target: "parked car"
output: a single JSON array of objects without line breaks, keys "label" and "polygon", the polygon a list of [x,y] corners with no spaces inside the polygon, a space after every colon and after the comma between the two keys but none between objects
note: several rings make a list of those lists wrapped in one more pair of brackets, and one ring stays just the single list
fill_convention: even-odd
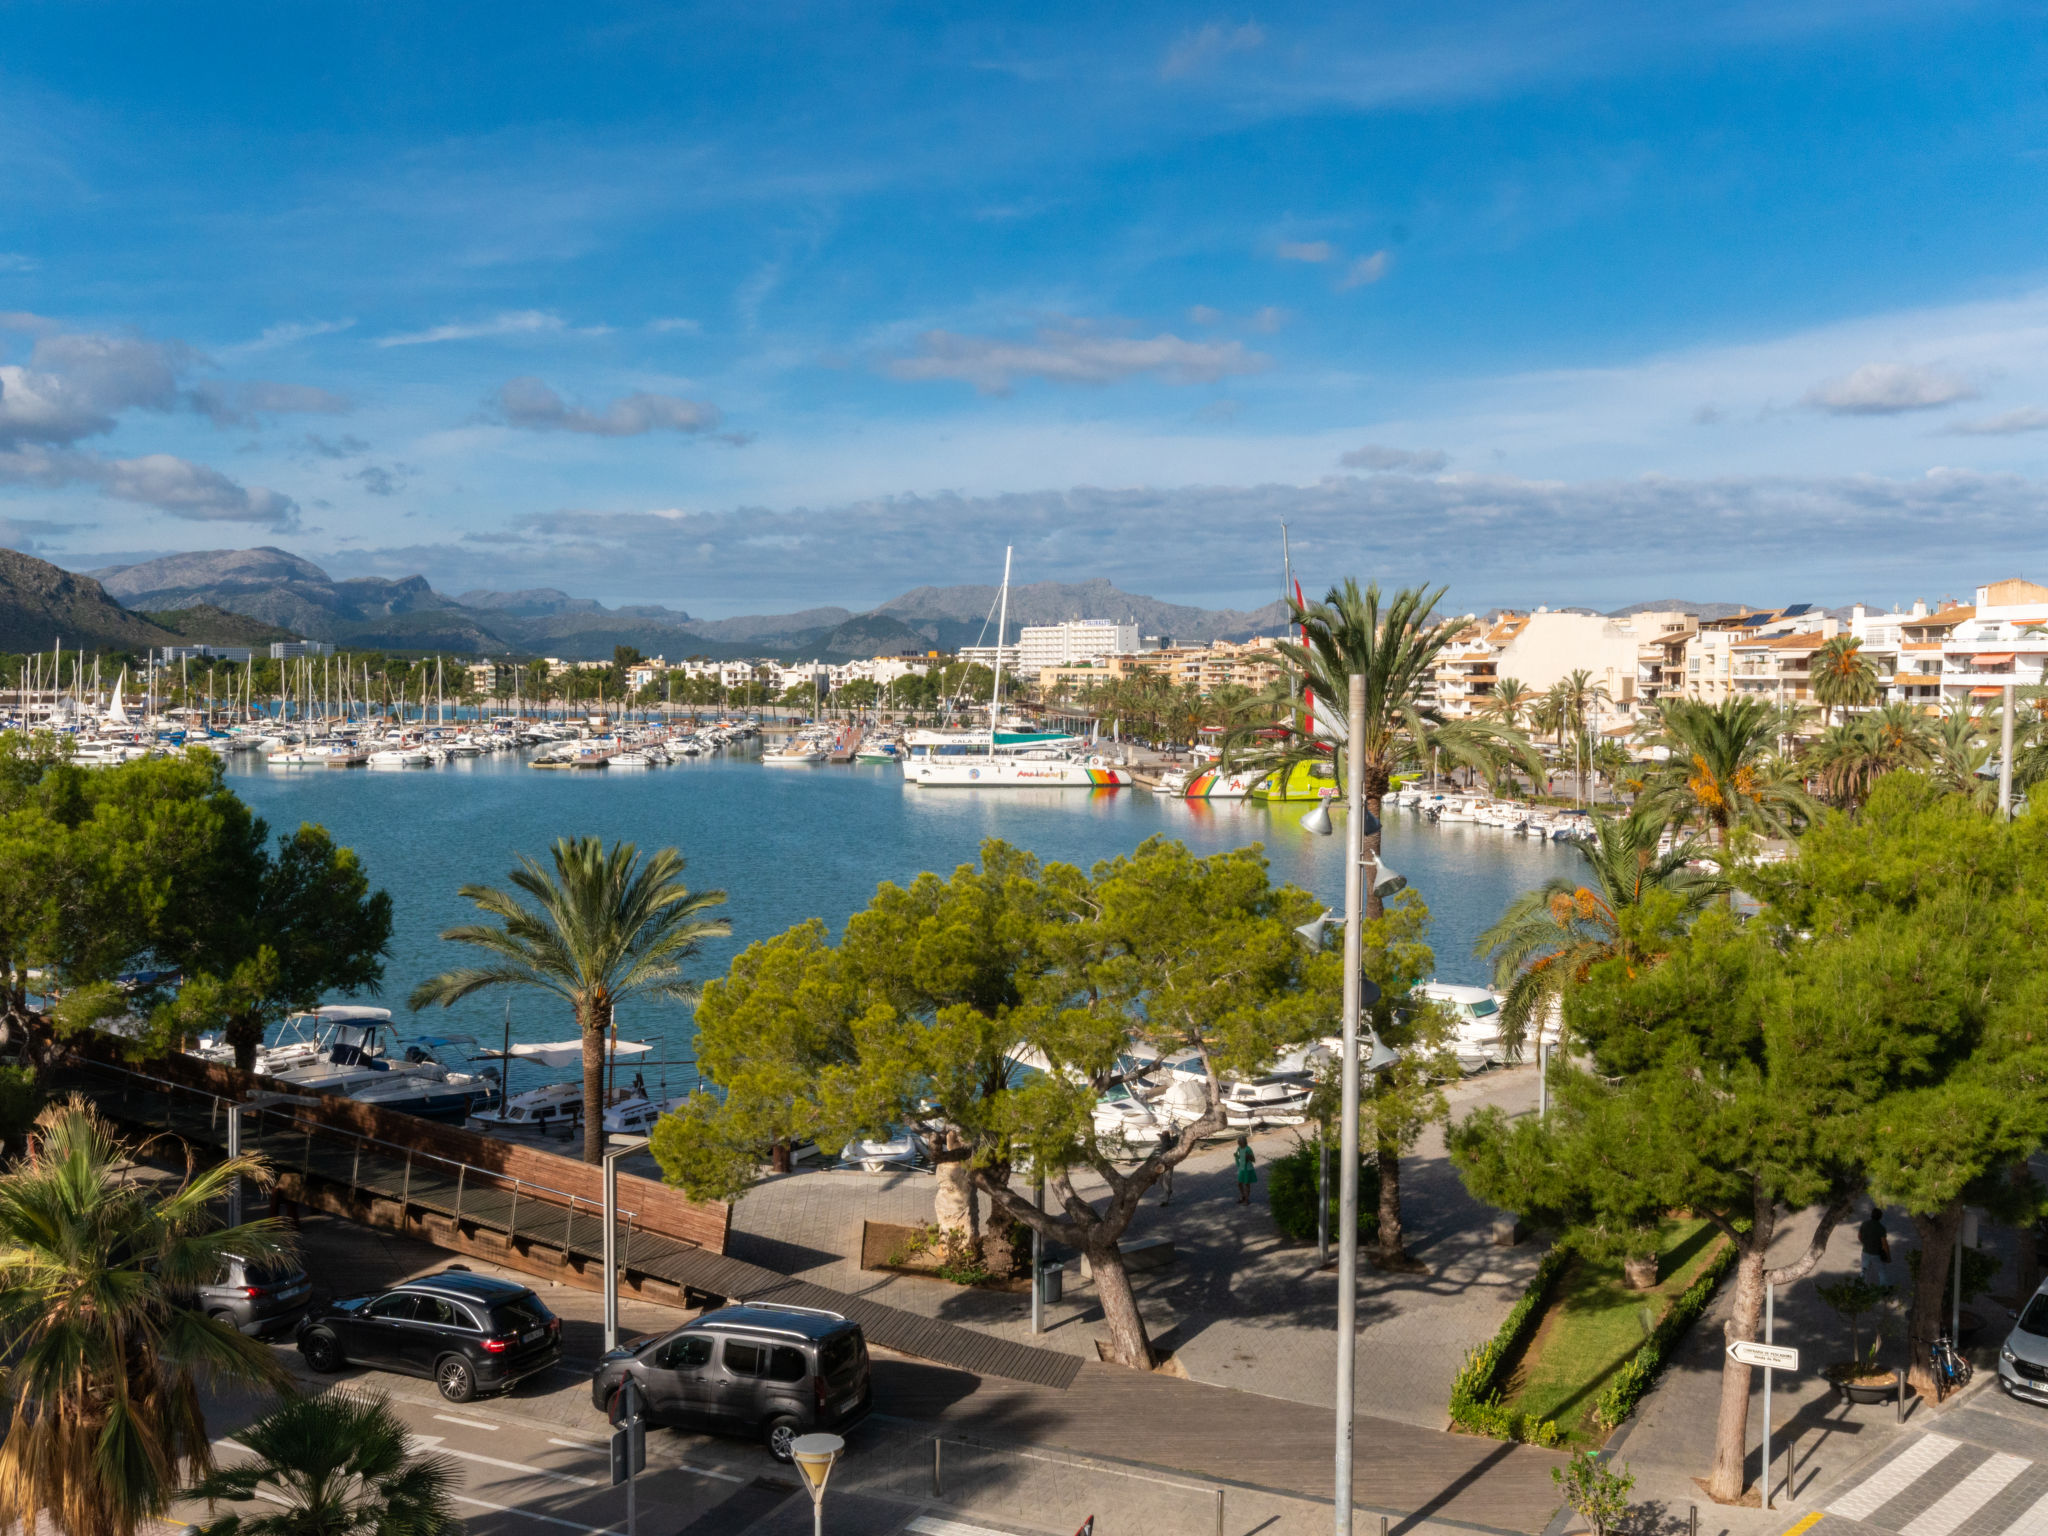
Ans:
[{"label": "parked car", "polygon": [[592,1401],[606,1412],[629,1376],[641,1392],[646,1417],[653,1423],[760,1438],[776,1459],[788,1462],[795,1437],[817,1431],[842,1432],[868,1414],[872,1406],[871,1367],[860,1325],[835,1312],[767,1303],[713,1309],[672,1332],[639,1339],[604,1356],[593,1375]]},{"label": "parked car", "polygon": [[231,1256],[211,1282],[195,1288],[196,1309],[217,1320],[227,1322],[246,1335],[260,1337],[295,1328],[310,1303],[310,1282],[306,1272],[293,1261],[253,1261]]},{"label": "parked car", "polygon": [[2044,1283],[2033,1295],[2019,1314],[1999,1353],[1998,1376],[2001,1388],[2012,1395],[2037,1404],[2048,1405],[2048,1283]]},{"label": "parked car", "polygon": [[334,1301],[310,1314],[299,1326],[296,1344],[312,1370],[331,1374],[352,1363],[432,1378],[444,1399],[461,1404],[480,1394],[504,1392],[523,1379],[560,1362],[561,1323],[532,1290],[515,1282],[451,1269],[379,1292]]}]

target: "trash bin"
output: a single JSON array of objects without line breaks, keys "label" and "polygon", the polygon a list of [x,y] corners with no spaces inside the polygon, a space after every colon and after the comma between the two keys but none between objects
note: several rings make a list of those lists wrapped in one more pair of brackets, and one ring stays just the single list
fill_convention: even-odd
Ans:
[{"label": "trash bin", "polygon": [[1064,1264],[1055,1262],[1043,1264],[1039,1271],[1040,1301],[1047,1304],[1058,1302],[1063,1299]]}]

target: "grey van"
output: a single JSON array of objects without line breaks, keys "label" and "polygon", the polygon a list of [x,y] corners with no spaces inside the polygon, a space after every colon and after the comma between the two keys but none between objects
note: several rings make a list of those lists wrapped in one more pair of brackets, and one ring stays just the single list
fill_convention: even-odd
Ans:
[{"label": "grey van", "polygon": [[648,1418],[658,1424],[760,1438],[776,1459],[788,1462],[794,1438],[815,1431],[842,1432],[868,1414],[872,1405],[870,1360],[860,1325],[835,1312],[769,1303],[756,1303],[709,1310],[675,1331],[638,1340],[604,1356],[593,1377],[592,1401],[600,1411],[608,1411],[622,1383],[630,1376],[642,1396]]},{"label": "grey van", "polygon": [[2048,1405],[2048,1283],[2044,1283],[2026,1304],[2000,1350],[1998,1368],[1999,1385],[2009,1394],[2037,1404]]}]

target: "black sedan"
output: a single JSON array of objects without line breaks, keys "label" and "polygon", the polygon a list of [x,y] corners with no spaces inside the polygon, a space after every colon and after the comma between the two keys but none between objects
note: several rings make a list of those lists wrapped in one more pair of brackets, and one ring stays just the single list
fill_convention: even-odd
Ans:
[{"label": "black sedan", "polygon": [[432,1378],[447,1401],[463,1403],[478,1395],[506,1391],[522,1379],[560,1362],[561,1323],[531,1289],[513,1282],[457,1269],[407,1282],[383,1292],[336,1300],[314,1311],[299,1326],[296,1344],[312,1370],[328,1374],[356,1364]]}]

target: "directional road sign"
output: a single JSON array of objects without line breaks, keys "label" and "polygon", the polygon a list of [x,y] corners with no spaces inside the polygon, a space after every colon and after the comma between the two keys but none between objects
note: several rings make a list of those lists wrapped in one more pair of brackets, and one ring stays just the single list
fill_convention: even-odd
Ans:
[{"label": "directional road sign", "polygon": [[1740,1363],[1772,1369],[1795,1371],[1799,1369],[1799,1351],[1795,1348],[1749,1341],[1735,1341],[1726,1346],[1728,1356]]}]

